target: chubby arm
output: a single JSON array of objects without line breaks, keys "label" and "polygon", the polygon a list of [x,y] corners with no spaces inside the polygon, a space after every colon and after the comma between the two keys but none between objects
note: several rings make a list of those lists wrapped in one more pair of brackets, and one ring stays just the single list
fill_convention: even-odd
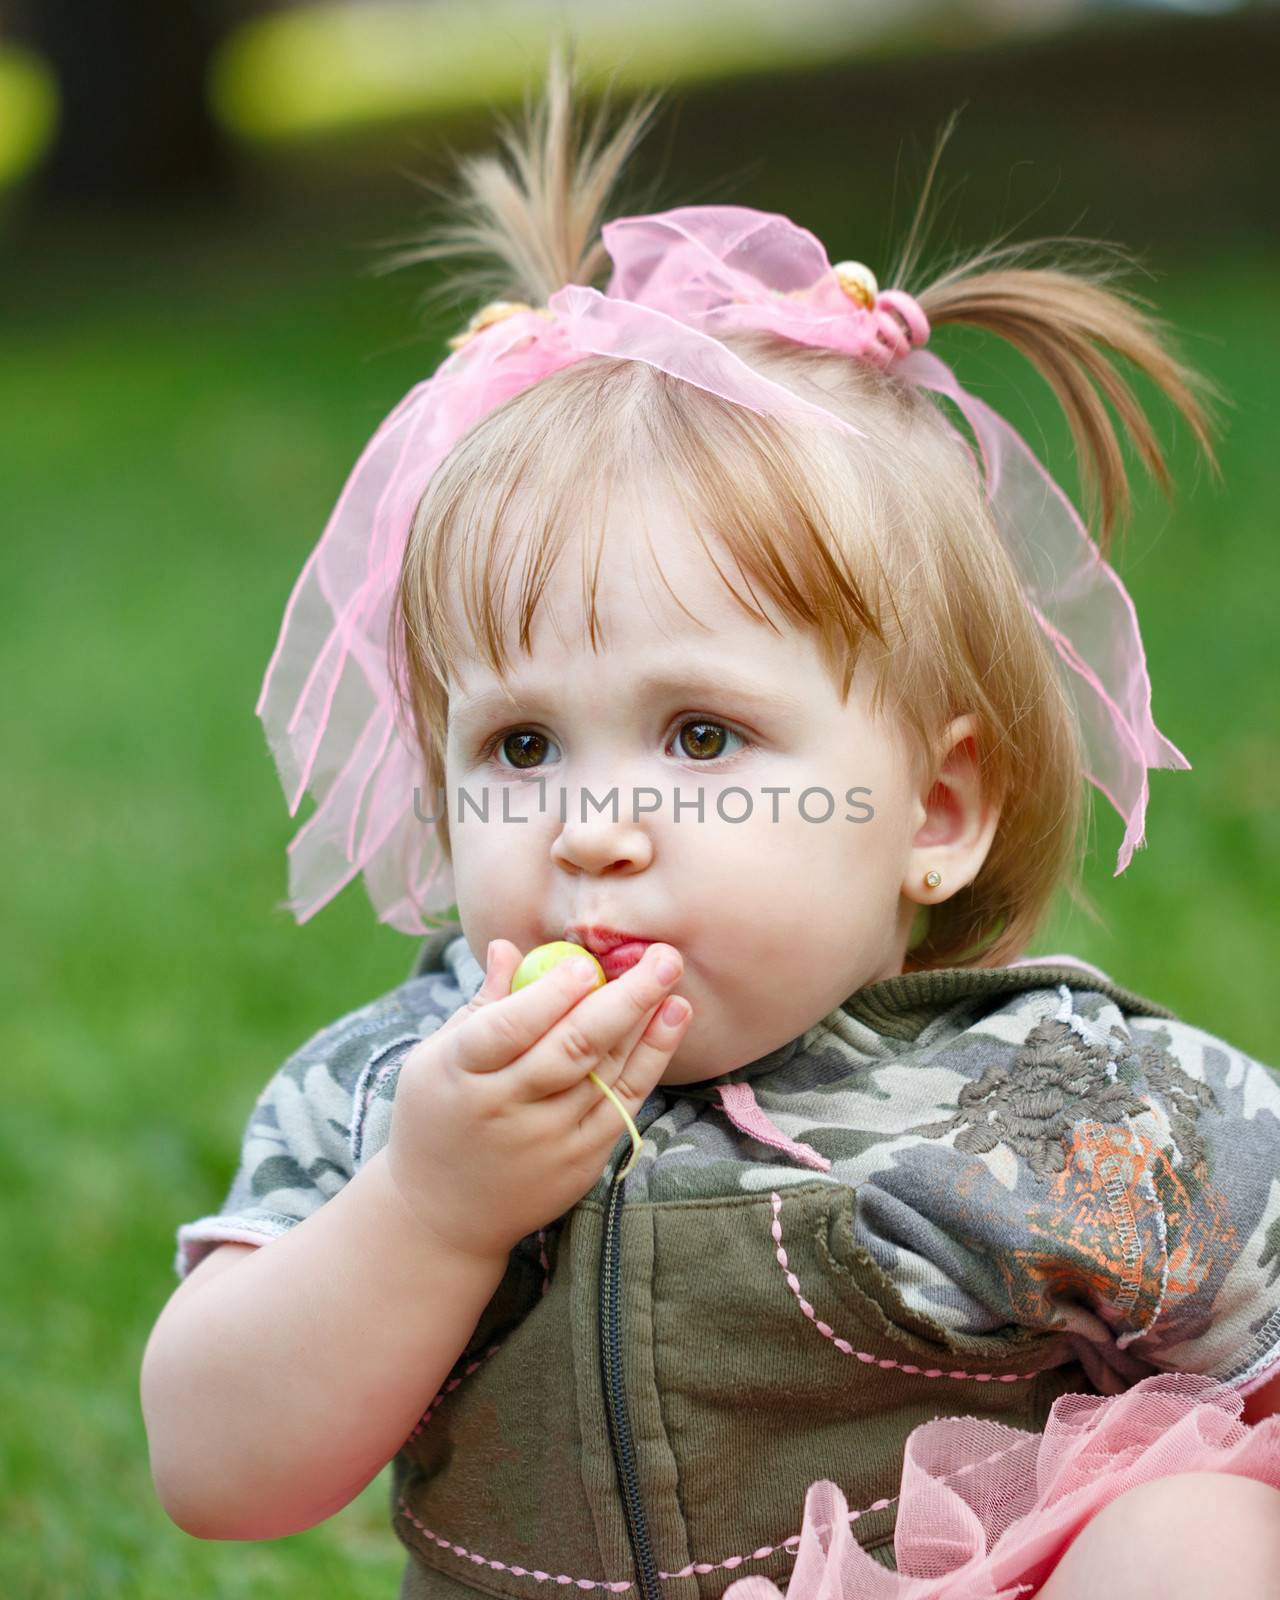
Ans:
[{"label": "chubby arm", "polygon": [[350,1502],[398,1450],[456,1362],[505,1272],[506,1259],[463,1255],[427,1231],[390,1179],[381,1150],[324,1205],[263,1247],[225,1243],[192,1270],[164,1307],[151,1333],[141,1366],[141,1399],[156,1490],[170,1518],[194,1537],[248,1539],[279,1538],[315,1525]]}]

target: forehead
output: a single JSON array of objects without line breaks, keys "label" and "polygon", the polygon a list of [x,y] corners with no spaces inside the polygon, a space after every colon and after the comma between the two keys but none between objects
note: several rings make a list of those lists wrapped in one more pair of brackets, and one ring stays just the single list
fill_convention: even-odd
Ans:
[{"label": "forehead", "polygon": [[[769,666],[814,656],[810,629],[800,629],[750,583],[728,545],[711,530],[695,528],[682,505],[659,487],[645,485],[618,496],[593,522],[573,522],[563,530],[552,567],[537,576],[537,600],[529,626],[529,655],[534,663],[587,661],[608,656],[635,662],[677,659],[706,667],[742,665],[767,678]],[[519,677],[527,657],[519,639],[519,615],[531,581],[530,558],[516,537],[509,536],[494,569],[501,574],[501,592],[487,596],[497,615],[513,678]],[[498,678],[478,645],[472,645],[453,664],[457,691]],[[462,609],[454,596],[450,615],[457,627]]]}]

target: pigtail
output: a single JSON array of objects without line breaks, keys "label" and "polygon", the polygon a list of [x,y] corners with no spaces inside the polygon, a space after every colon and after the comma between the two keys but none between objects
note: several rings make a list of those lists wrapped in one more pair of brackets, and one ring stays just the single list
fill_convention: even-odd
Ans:
[{"label": "pigtail", "polygon": [[[1053,389],[1068,423],[1075,447],[1087,516],[1105,554],[1112,530],[1127,520],[1131,500],[1129,478],[1109,402],[1142,461],[1168,497],[1173,484],[1153,423],[1113,358],[1120,357],[1160,389],[1186,421],[1214,473],[1218,472],[1211,439],[1211,403],[1220,397],[1210,380],[1182,363],[1167,325],[1151,314],[1148,303],[1116,282],[1136,261],[1118,245],[1067,238],[988,247],[942,273],[914,294],[932,325],[965,324],[995,334],[1019,350]],[[924,234],[929,197],[942,152],[957,123],[954,114],[941,131],[892,282],[913,274]]]},{"label": "pigtail", "polygon": [[610,264],[598,231],[612,200],[623,168],[663,97],[660,90],[630,104],[614,132],[606,138],[608,91],[602,97],[593,123],[583,130],[573,44],[550,49],[545,84],[536,105],[524,94],[524,128],[516,129],[500,116],[496,119],[510,166],[496,152],[452,156],[458,187],[451,192],[417,180],[445,202],[427,237],[416,239],[381,263],[378,271],[464,255],[480,259],[470,270],[456,272],[435,291],[461,302],[503,299],[540,304],[565,283],[593,285]]},{"label": "pigtail", "polygon": [[1016,248],[990,252],[944,275],[917,296],[932,325],[963,323],[998,335],[1020,351],[1054,390],[1068,422],[1074,441],[1090,523],[1096,523],[1104,552],[1113,528],[1126,520],[1130,507],[1130,486],[1119,438],[1106,402],[1113,408],[1147,469],[1167,496],[1173,490],[1165,458],[1151,420],[1112,358],[1118,355],[1158,386],[1185,419],[1212,468],[1216,470],[1206,401],[1214,392],[1208,381],[1177,358],[1164,325],[1140,307],[1144,303],[1111,285],[1106,269],[1071,271],[1000,264],[1023,254]]}]

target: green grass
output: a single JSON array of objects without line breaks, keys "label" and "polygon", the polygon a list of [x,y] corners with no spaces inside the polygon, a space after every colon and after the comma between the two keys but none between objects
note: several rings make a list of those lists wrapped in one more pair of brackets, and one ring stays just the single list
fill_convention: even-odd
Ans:
[{"label": "green grass", "polygon": [[[220,1203],[253,1097],[280,1060],[323,1023],[403,979],[416,945],[376,923],[358,885],[300,930],[274,906],[285,894],[285,844],[293,832],[253,706],[288,590],[356,455],[379,419],[442,351],[411,342],[407,285],[358,280],[352,230],[335,224],[328,239],[273,244],[206,226],[177,234],[70,231],[12,255],[0,317],[0,479],[5,487],[1,828],[7,845],[4,1023],[8,1075],[0,1139],[6,1195],[0,1264],[0,1394],[5,1532],[0,1542],[0,1593],[30,1600],[197,1595],[387,1600],[402,1565],[386,1520],[384,1479],[326,1526],[264,1545],[199,1543],[171,1526],[152,1494],[137,1398],[137,1372],[146,1335],[171,1288],[174,1227]],[[1275,253],[1204,247],[1161,261],[1160,303],[1235,402],[1222,452],[1225,488],[1207,485],[1179,435],[1175,456],[1189,483],[1175,511],[1144,492],[1122,570],[1139,607],[1151,662],[1156,722],[1191,758],[1194,772],[1153,776],[1148,849],[1113,882],[1119,820],[1100,804],[1092,888],[1107,921],[1101,928],[1060,916],[1036,948],[1073,950],[1263,1059],[1280,1061],[1272,986],[1280,867],[1280,681],[1274,668],[1275,512],[1280,473],[1274,443]],[[1057,469],[1070,469],[1061,432],[1038,395],[1025,420],[1044,431]],[[972,364],[1002,405],[1009,363]]]}]

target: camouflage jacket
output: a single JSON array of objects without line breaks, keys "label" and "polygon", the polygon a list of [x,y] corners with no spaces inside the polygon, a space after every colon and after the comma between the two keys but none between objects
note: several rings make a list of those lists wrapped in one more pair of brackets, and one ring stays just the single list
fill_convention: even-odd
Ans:
[{"label": "camouflage jacket", "polygon": [[[625,1131],[602,1178],[569,1214],[519,1244],[465,1351],[393,1462],[392,1521],[408,1552],[403,1597],[526,1596],[549,1580],[656,1600],[713,1600],[736,1578],[756,1571],[786,1587],[810,1482],[832,1478],[855,1510],[895,1499],[907,1433],[937,1415],[971,1414],[1038,1430],[1061,1392],[1115,1392],[1161,1368],[1202,1372],[1247,1390],[1280,1358],[1280,1085],[1265,1066],[1068,956],[1002,967],[911,973],[864,987],[800,1037],[719,1080],[655,1089],[637,1115],[644,1151],[623,1184],[613,1176],[632,1148]],[[431,937],[406,983],[317,1033],[274,1074],[248,1119],[239,1168],[221,1211],[179,1228],[178,1272],[222,1240],[269,1241],[325,1203],[387,1140],[401,1060],[479,988],[483,976],[456,923]],[[884,1565],[893,1565],[894,1504],[857,1516],[854,1534]]]}]

